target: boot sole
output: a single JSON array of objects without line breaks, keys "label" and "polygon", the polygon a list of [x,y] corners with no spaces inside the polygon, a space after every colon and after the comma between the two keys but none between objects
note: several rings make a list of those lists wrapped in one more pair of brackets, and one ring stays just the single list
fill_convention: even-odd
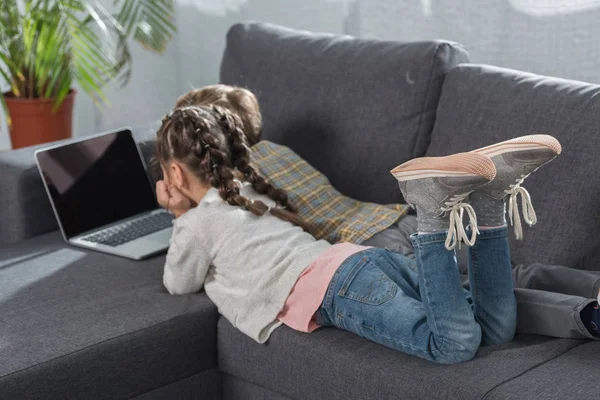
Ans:
[{"label": "boot sole", "polygon": [[485,178],[490,181],[494,179],[496,172],[495,165],[487,155],[482,155],[475,153],[461,153],[443,157],[424,157],[411,160],[395,168],[390,172],[400,182],[404,181],[427,178],[440,177],[451,177],[480,176]]},{"label": "boot sole", "polygon": [[543,135],[529,135],[509,140],[472,151],[472,153],[481,154],[492,157],[510,152],[545,149],[551,149],[557,156],[562,152],[562,147],[558,140],[549,135]]}]

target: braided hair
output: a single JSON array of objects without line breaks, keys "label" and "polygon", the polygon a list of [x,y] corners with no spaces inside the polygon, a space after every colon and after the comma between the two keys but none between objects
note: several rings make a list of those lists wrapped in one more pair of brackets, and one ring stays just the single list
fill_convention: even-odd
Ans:
[{"label": "braided hair", "polygon": [[210,105],[212,104],[221,106],[232,112],[241,120],[248,145],[252,146],[261,140],[262,122],[262,118],[258,101],[255,95],[250,91],[244,88],[220,84],[216,84],[197,89],[193,89],[178,98],[174,108],[189,106]]},{"label": "braided hair", "polygon": [[[157,134],[157,156],[162,165],[174,159],[184,164],[202,181],[217,189],[222,199],[232,206],[238,206],[258,216],[262,216],[268,212],[284,220],[299,226],[310,234],[311,230],[307,223],[296,214],[296,208],[291,204],[285,191],[275,187],[257,172],[250,164],[250,154],[245,134],[242,129],[242,124],[238,117],[223,107],[212,105],[210,106],[191,106],[178,108],[164,118]],[[269,208],[263,201],[248,199],[240,193],[240,187],[234,179],[236,169],[250,183],[256,192],[268,196],[280,207]]]}]

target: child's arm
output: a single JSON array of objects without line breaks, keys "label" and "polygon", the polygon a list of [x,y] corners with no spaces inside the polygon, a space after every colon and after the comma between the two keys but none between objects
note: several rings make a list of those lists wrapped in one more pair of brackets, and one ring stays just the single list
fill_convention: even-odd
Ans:
[{"label": "child's arm", "polygon": [[206,251],[201,241],[197,239],[193,231],[178,220],[174,225],[173,234],[164,269],[163,282],[170,294],[185,294],[198,292],[202,287],[211,262],[209,255]]},{"label": "child's arm", "polygon": [[168,210],[177,218],[197,205],[192,200],[181,193],[175,186],[165,183],[166,182],[161,180],[156,182],[156,194],[159,205]]}]

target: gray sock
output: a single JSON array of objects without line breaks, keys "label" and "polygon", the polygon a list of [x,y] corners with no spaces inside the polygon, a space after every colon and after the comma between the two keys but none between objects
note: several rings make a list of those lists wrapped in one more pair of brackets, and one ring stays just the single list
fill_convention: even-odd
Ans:
[{"label": "gray sock", "polygon": [[470,200],[469,202],[475,211],[477,218],[478,226],[501,226],[506,225],[505,210],[505,203],[504,199],[499,200],[478,192],[473,192],[470,196]]},{"label": "gray sock", "polygon": [[417,208],[417,228],[418,232],[423,233],[430,233],[444,231],[449,231],[449,219],[447,215],[442,215],[442,216],[424,211],[422,211]]}]

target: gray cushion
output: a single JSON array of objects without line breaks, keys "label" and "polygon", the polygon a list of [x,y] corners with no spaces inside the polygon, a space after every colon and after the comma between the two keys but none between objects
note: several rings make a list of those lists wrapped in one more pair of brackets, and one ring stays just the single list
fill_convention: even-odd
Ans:
[{"label": "gray cushion", "polygon": [[221,391],[221,374],[219,370],[215,368],[210,370],[204,371],[190,377],[185,378],[181,380],[131,399],[135,400],[194,400],[198,399],[207,400],[216,400],[222,398]]},{"label": "gray cushion", "polygon": [[322,328],[310,334],[297,332],[285,327],[277,328],[266,345],[260,345],[243,335],[222,317],[218,326],[218,346],[219,366],[224,373],[294,399],[391,399],[399,396],[403,399],[481,399],[493,388],[583,343],[582,341],[535,336],[520,336],[514,341],[504,345],[480,349],[476,358],[470,362],[454,365],[442,365],[430,362],[389,349],[347,332],[333,328]]},{"label": "gray cushion", "polygon": [[57,232],[0,248],[0,390],[1,399],[35,398],[64,399],[67,392],[72,398],[127,398],[142,394],[196,374],[216,367],[216,336],[217,310],[205,294],[170,296],[162,285],[163,255],[139,262],[66,246]]},{"label": "gray cushion", "polygon": [[513,400],[532,399],[555,400],[575,400],[592,399],[597,397],[598,377],[598,361],[600,357],[600,342],[593,342],[581,345],[546,363],[512,380],[506,382],[492,390],[486,399],[491,400]]},{"label": "gray cushion", "polygon": [[[0,244],[14,242],[56,230],[58,226],[36,165],[34,157],[35,150],[48,146],[47,144],[8,152],[0,153]],[[150,140],[154,137],[158,124],[156,122],[133,129],[134,136],[138,142],[147,162],[153,151],[153,145]]]},{"label": "gray cushion", "polygon": [[227,374],[223,374],[222,382],[223,386],[222,391],[222,396],[223,400],[291,400],[291,398],[270,390],[269,388],[265,388]]},{"label": "gray cushion", "polygon": [[59,229],[34,160],[34,151],[43,146],[37,146],[8,152],[0,153],[0,244],[13,242]]},{"label": "gray cushion", "polygon": [[235,24],[229,31],[220,76],[223,83],[244,86],[256,93],[264,116],[264,138],[291,148],[328,177],[334,186],[344,194],[360,200],[388,203],[399,202],[401,195],[389,170],[408,159],[425,154],[443,80],[447,71],[459,63],[468,61],[466,51],[460,45],[445,41],[406,43],[361,40],[346,36],[336,36],[298,31],[263,23]]},{"label": "gray cushion", "polygon": [[445,81],[428,155],[444,155],[455,152],[466,151],[518,136],[539,133],[552,134],[563,144],[563,154],[530,176],[523,186],[529,190],[538,216],[538,224],[532,228],[525,227],[525,240],[519,243],[513,239],[511,243],[512,258],[515,263],[536,263],[555,264],[586,269],[600,269],[600,219],[599,209],[600,189],[600,160],[597,153],[600,148],[600,86],[481,65],[461,65],[450,72]]}]

